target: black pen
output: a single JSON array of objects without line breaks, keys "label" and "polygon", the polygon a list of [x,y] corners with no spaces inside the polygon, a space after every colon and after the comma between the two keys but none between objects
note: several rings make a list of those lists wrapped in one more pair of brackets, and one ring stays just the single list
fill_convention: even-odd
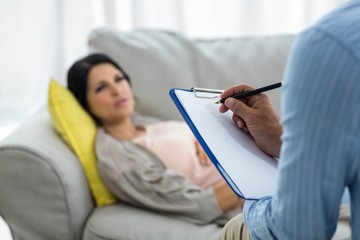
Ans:
[{"label": "black pen", "polygon": [[214,103],[217,104],[224,103],[226,99],[230,97],[232,98],[239,99],[251,96],[257,94],[267,91],[277,88],[281,87],[282,85],[282,83],[280,82],[273,84],[256,89],[249,91],[236,94],[233,95],[226,98],[222,98]]}]

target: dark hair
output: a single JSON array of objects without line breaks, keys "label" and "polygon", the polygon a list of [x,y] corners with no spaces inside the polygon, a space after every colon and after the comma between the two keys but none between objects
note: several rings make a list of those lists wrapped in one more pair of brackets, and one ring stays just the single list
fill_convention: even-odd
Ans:
[{"label": "dark hair", "polygon": [[89,106],[87,100],[88,76],[91,69],[98,64],[109,63],[111,64],[123,73],[125,78],[131,86],[130,78],[122,68],[113,60],[107,56],[103,54],[91,54],[78,60],[72,65],[68,71],[67,78],[68,89],[72,92],[81,105],[91,116],[99,125],[99,121],[90,111]]}]

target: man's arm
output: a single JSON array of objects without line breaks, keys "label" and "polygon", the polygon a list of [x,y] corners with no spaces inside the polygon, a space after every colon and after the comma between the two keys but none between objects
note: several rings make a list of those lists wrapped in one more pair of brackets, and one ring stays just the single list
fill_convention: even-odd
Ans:
[{"label": "man's arm", "polygon": [[[335,230],[342,193],[350,175],[349,168],[349,157],[346,152],[346,148],[352,145],[351,140],[354,133],[353,113],[358,111],[352,98],[357,95],[351,84],[357,82],[360,75],[359,62],[343,44],[333,37],[317,29],[312,29],[301,35],[293,48],[287,67],[282,99],[283,132],[280,158],[278,187],[273,197],[264,198],[258,201],[246,201],[244,208],[245,221],[254,239],[330,239]],[[261,123],[261,114],[257,120],[253,112],[244,110],[241,117],[250,133],[252,128],[248,121]],[[253,135],[256,143],[259,139],[258,135]],[[268,136],[269,130],[264,129],[264,134]]]}]

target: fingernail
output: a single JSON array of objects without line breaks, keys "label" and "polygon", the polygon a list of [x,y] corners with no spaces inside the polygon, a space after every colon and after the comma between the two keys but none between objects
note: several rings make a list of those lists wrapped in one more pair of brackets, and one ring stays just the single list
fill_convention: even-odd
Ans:
[{"label": "fingernail", "polygon": [[226,107],[231,108],[234,106],[234,101],[231,99],[226,99],[225,104]]}]

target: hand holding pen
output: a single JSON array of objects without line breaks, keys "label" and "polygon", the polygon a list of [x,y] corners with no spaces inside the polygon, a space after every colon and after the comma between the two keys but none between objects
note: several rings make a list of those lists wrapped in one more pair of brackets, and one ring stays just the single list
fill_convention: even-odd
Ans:
[{"label": "hand holding pen", "polygon": [[[256,89],[248,85],[239,85],[225,90],[221,95],[224,103],[220,106],[219,111],[223,113],[229,110],[233,112],[233,120],[239,128],[250,134],[253,138],[258,147],[271,156],[279,157],[281,145],[282,126],[278,115],[268,96],[264,94],[258,94],[262,92],[279,87],[279,83],[276,85],[272,85],[262,88]],[[242,97],[236,97],[245,100],[238,100],[233,98],[234,95]]]}]

